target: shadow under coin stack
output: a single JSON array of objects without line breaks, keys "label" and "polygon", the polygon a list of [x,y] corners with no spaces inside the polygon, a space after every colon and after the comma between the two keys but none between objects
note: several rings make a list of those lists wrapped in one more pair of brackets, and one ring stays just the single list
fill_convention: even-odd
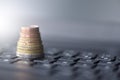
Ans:
[{"label": "shadow under coin stack", "polygon": [[39,27],[35,25],[32,25],[28,27],[22,27],[21,29],[20,36],[19,40],[17,44],[17,56],[21,58],[30,59],[39,58],[43,58],[44,54],[43,52],[43,48],[42,41],[40,36]]}]

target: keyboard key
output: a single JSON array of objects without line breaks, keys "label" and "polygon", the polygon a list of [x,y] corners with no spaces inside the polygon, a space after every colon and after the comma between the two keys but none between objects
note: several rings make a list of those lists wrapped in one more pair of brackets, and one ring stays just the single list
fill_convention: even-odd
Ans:
[{"label": "keyboard key", "polygon": [[105,61],[115,61],[116,60],[116,56],[113,56],[109,54],[103,54],[98,57],[100,59],[98,60]]},{"label": "keyboard key", "polygon": [[58,61],[54,63],[57,64],[58,64],[62,66],[74,66],[76,63],[72,61]]},{"label": "keyboard key", "polygon": [[45,50],[45,54],[48,55],[58,55],[61,51],[58,49],[54,48],[50,48],[50,49]]},{"label": "keyboard key", "polygon": [[80,58],[87,59],[95,59],[97,56],[98,55],[92,52],[84,52],[86,51],[82,52],[81,51]]},{"label": "keyboard key", "polygon": [[53,64],[53,63],[57,61],[54,59],[46,59],[44,60],[36,60],[32,61],[38,64],[47,63]]},{"label": "keyboard key", "polygon": [[78,52],[73,50],[66,50],[63,52],[63,56],[66,57],[74,57],[78,55]]}]

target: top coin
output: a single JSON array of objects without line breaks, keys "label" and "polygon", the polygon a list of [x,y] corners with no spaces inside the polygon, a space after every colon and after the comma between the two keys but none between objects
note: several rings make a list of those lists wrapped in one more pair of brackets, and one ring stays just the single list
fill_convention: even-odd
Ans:
[{"label": "top coin", "polygon": [[32,25],[28,27],[26,26],[27,27],[22,27],[21,30],[22,33],[28,33],[26,34],[30,33],[34,34],[39,33],[39,27],[36,25]]}]

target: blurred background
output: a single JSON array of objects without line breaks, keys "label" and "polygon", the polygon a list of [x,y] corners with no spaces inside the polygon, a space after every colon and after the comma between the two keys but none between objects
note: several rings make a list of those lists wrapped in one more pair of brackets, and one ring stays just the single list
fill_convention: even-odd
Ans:
[{"label": "blurred background", "polygon": [[0,45],[7,45],[16,44],[17,40],[19,39],[19,35],[20,27],[22,26],[31,25],[36,24],[34,25],[39,25],[44,46],[50,46],[54,47],[59,46],[57,47],[68,46],[73,46],[78,47],[85,44],[90,46],[94,44],[95,45],[102,45],[102,44],[118,46],[120,45],[120,1],[118,0],[0,0]]}]

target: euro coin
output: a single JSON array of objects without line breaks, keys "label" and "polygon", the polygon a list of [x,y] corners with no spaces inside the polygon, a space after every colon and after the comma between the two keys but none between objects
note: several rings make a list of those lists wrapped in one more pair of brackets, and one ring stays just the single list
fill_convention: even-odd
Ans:
[{"label": "euro coin", "polygon": [[44,50],[41,38],[39,30],[39,27],[35,25],[33,25],[29,27],[23,27],[21,28],[20,37],[17,43],[17,48],[16,53],[18,54],[15,54],[19,57],[25,58],[23,57],[25,57],[29,59],[30,58],[40,57],[41,55],[41,58],[43,54],[44,56]]},{"label": "euro coin", "polygon": [[39,27],[35,26],[31,26],[33,27],[22,27],[21,30],[22,33],[28,33],[26,34],[30,33],[34,34],[39,33]]},{"label": "euro coin", "polygon": [[39,53],[39,54],[43,53],[43,50],[19,50],[18,48],[17,52],[21,53],[32,54]]},{"label": "euro coin", "polygon": [[22,50],[38,50],[42,48],[43,47],[19,47],[18,45],[17,49]]},{"label": "euro coin", "polygon": [[28,38],[26,37],[31,38],[32,37],[33,38],[38,37],[39,39],[40,34],[28,34],[20,33],[20,37],[24,37]]},{"label": "euro coin", "polygon": [[41,43],[41,39],[39,38],[26,38],[23,37],[19,38],[19,41],[28,42],[26,41],[31,42],[39,42],[40,41]]},{"label": "euro coin", "polygon": [[40,41],[39,43],[31,43],[25,42],[21,43],[23,42],[18,42],[18,45],[29,46],[41,45]]},{"label": "euro coin", "polygon": [[39,53],[33,54],[29,54],[21,53],[17,53],[17,56],[23,58],[30,59],[37,58],[41,57],[39,58],[43,58],[44,55],[42,54],[37,54]]}]

